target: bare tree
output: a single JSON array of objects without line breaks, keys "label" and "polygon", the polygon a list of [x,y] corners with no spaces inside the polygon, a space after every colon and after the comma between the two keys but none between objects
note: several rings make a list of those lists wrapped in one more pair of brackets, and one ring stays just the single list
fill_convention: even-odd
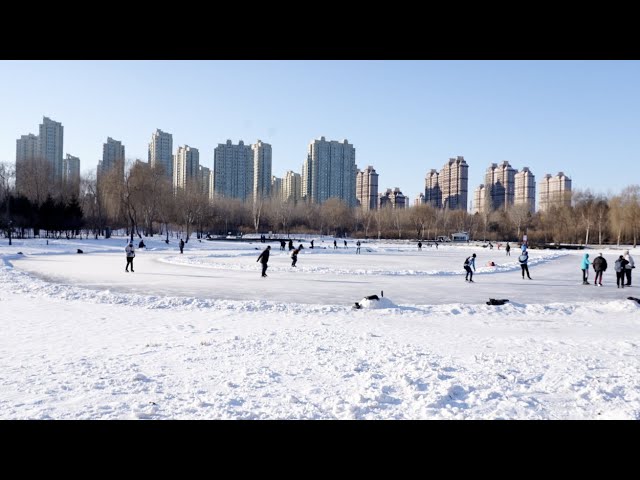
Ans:
[{"label": "bare tree", "polygon": [[521,231],[523,230],[526,232],[528,226],[531,219],[531,214],[528,205],[524,204],[518,204],[510,207],[507,212],[509,220],[514,224],[517,229],[516,238],[518,242],[521,237]]}]

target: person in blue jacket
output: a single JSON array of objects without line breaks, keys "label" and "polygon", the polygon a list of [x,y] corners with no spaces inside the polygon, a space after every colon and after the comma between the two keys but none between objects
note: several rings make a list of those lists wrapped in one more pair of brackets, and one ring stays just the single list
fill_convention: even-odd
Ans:
[{"label": "person in blue jacket", "polygon": [[585,253],[582,260],[581,265],[582,272],[583,274],[583,285],[587,285],[590,283],[587,281],[588,277],[589,267],[591,263],[590,264],[589,258],[589,254]]}]

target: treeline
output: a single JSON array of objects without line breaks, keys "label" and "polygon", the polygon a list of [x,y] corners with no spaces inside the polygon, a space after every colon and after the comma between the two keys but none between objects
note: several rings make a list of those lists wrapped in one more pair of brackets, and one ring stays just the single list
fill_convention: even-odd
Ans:
[{"label": "treeline", "polygon": [[108,236],[110,231],[119,230],[138,237],[179,234],[187,240],[192,236],[218,235],[271,232],[278,235],[310,234],[364,238],[429,239],[461,231],[469,232],[472,240],[517,241],[526,233],[530,243],[615,244],[637,244],[640,227],[640,186],[634,185],[624,188],[619,195],[597,195],[587,190],[574,192],[570,205],[552,206],[548,211],[531,214],[524,206],[512,206],[504,210],[475,214],[457,210],[443,210],[424,205],[403,209],[385,208],[373,211],[349,207],[335,197],[321,205],[290,201],[264,200],[256,203],[224,198],[209,199],[201,182],[194,182],[189,188],[174,192],[171,184],[160,170],[151,168],[146,162],[135,161],[125,169],[123,164],[97,179],[94,173],[81,179],[80,198],[43,190],[44,181],[32,181],[34,187],[24,196],[17,196],[11,180],[11,167],[0,164],[0,223],[5,230],[10,220],[19,235],[37,234],[38,228],[57,235],[82,231],[85,235]]}]

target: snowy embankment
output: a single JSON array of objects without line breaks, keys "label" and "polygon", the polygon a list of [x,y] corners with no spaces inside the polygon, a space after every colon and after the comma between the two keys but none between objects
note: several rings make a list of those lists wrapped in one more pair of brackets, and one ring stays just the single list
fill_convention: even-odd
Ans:
[{"label": "snowy embankment", "polygon": [[[604,288],[587,288],[575,282],[580,255],[568,252],[532,252],[532,282],[521,280],[513,265],[517,258],[503,260],[508,268],[493,275],[478,274],[478,284],[466,285],[456,274],[459,261],[474,250],[487,261],[489,253],[469,248],[414,253],[381,249],[364,259],[350,251],[303,254],[297,265],[308,263],[308,275],[287,267],[291,260],[275,253],[269,279],[258,278],[256,245],[196,244],[180,258],[159,242],[150,241],[150,253],[139,252],[135,276],[124,272],[121,238],[112,242],[79,241],[69,245],[27,245],[0,249],[0,322],[0,418],[147,418],[151,419],[214,418],[287,418],[308,419],[449,418],[472,419],[640,418],[640,307],[625,296],[638,294],[638,287],[616,291],[607,270]],[[352,303],[378,291],[363,282],[360,263],[384,264],[380,271],[429,271],[411,267],[419,262],[432,264],[435,282],[413,285],[419,274],[395,275],[382,303],[355,311]],[[304,283],[317,294],[315,303],[282,301],[291,284]],[[199,261],[216,263],[214,259],[230,267],[220,269],[226,280],[212,282],[197,275]],[[247,290],[244,300],[220,299],[216,293],[235,281]],[[145,282],[149,295],[104,286],[121,280]],[[191,281],[186,291],[209,281],[196,295],[172,295],[158,292]],[[360,294],[337,304],[335,291],[350,286]],[[510,297],[504,306],[488,306],[479,299]],[[170,259],[184,264],[164,275]],[[577,301],[555,301],[553,294],[581,298]],[[233,270],[234,263],[245,261],[247,272]],[[103,276],[100,286],[85,281],[92,276]],[[53,281],[52,271],[67,276]],[[74,257],[75,247],[88,252]],[[478,291],[478,302],[467,301]],[[619,252],[603,252],[608,258]]]}]

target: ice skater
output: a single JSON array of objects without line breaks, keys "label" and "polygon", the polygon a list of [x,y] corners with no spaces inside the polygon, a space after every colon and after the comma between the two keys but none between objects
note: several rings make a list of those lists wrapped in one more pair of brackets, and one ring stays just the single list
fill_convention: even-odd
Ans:
[{"label": "ice skater", "polygon": [[356,244],[356,254],[360,254],[361,252],[360,253],[361,246],[361,242],[358,240]]},{"label": "ice skater", "polygon": [[[466,271],[465,281],[468,281],[473,283],[472,276],[473,278],[473,271],[475,271],[475,262],[476,254],[474,253],[473,252],[472,256],[467,257],[464,263],[464,268]],[[472,272],[472,268],[473,266],[473,270]]]},{"label": "ice skater", "polygon": [[183,254],[184,247],[185,243],[183,239],[180,239],[179,247],[181,255],[182,254]]},{"label": "ice skater", "polygon": [[519,256],[518,260],[520,264],[522,272],[522,277],[524,280],[525,276],[525,271],[527,276],[531,281],[531,279],[528,268],[528,253],[529,252],[525,251]]},{"label": "ice skater", "polygon": [[421,251],[422,247],[422,243],[420,240],[417,245],[418,246],[418,250]]},{"label": "ice skater", "polygon": [[130,242],[125,248],[127,265],[126,263],[125,273],[126,272],[128,272],[129,265],[131,265],[131,272],[134,272],[133,265],[133,260],[135,256],[135,252],[133,242]]},{"label": "ice skater", "polygon": [[507,243],[505,248],[506,254],[506,256],[510,256],[510,252],[511,248],[508,242]]},{"label": "ice skater", "polygon": [[300,251],[303,247],[301,243],[298,248],[294,249],[291,253],[292,263],[291,265],[292,267],[296,267],[297,259],[298,259],[298,255]]},{"label": "ice skater", "polygon": [[270,253],[271,245],[267,246],[265,250],[264,249],[256,261],[262,263],[262,277],[267,277],[266,272],[266,271],[268,267],[268,262]]}]

